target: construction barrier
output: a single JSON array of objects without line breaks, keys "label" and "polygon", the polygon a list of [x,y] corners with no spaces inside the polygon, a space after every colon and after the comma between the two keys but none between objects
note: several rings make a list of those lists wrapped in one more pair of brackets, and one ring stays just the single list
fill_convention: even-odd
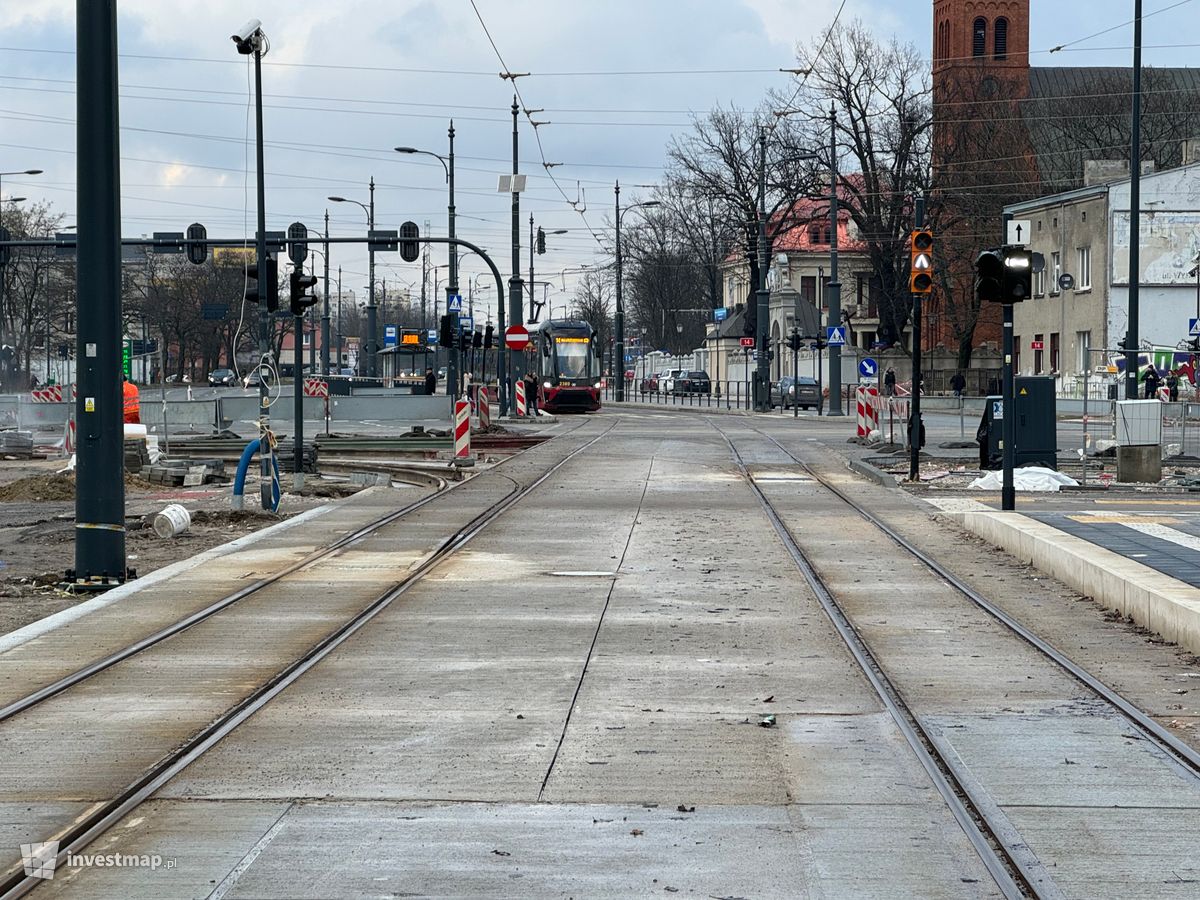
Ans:
[{"label": "construction barrier", "polygon": [[527,408],[525,388],[525,382],[522,378],[515,381],[515,415],[519,417],[523,417],[527,415]]},{"label": "construction barrier", "polygon": [[456,459],[462,459],[470,456],[470,403],[465,400],[457,400],[454,407],[455,420],[454,429],[454,454]]},{"label": "construction barrier", "polygon": [[879,413],[880,399],[878,391],[874,386],[857,386],[856,391],[857,423],[857,437],[866,439],[872,431],[879,430]]},{"label": "construction barrier", "polygon": [[304,379],[303,386],[303,392],[305,396],[312,397],[329,398],[329,383],[322,379],[309,377]]},{"label": "construction barrier", "polygon": [[480,385],[477,389],[477,400],[476,407],[478,418],[480,431],[485,431],[489,430],[491,423],[490,396],[488,387]]},{"label": "construction barrier", "polygon": [[[53,385],[31,390],[31,398],[34,403],[56,403],[63,402],[66,393],[62,385]],[[66,398],[73,401],[76,397],[76,386],[73,382],[70,386],[69,397]]]}]

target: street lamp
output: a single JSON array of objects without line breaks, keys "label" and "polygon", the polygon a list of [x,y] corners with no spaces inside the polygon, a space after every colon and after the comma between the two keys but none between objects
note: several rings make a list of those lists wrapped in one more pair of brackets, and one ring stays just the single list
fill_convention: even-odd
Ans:
[{"label": "street lamp", "polygon": [[[443,166],[448,186],[448,230],[450,258],[450,273],[447,288],[447,309],[449,304],[449,297],[458,293],[458,274],[455,218],[454,175],[454,144],[455,130],[451,118],[448,130],[449,147],[448,158],[434,152],[406,146],[394,147],[396,152],[406,154],[418,154],[431,156],[439,160]],[[459,376],[456,355],[452,353],[448,365],[448,390],[451,396],[459,396]]]},{"label": "street lamp", "polygon": [[[368,243],[370,293],[367,308],[367,344],[364,348],[367,364],[367,375],[374,378],[377,374],[376,309],[374,282],[375,255],[373,247]],[[341,203],[346,202],[354,203],[362,208],[368,217],[368,239],[375,229],[374,195],[375,187],[372,175],[369,182],[370,206],[357,201],[339,196],[328,196],[328,200]]]},{"label": "street lamp", "polygon": [[[529,221],[530,227],[530,260],[529,273],[530,295],[530,314],[529,321],[532,323],[537,321],[538,313],[535,307],[534,270],[535,237],[534,224],[534,217],[531,212]],[[568,233],[568,229],[558,229],[547,232],[539,228],[536,242],[539,253],[544,252],[545,241],[544,234],[560,235]]]},{"label": "street lamp", "polygon": [[656,207],[661,205],[660,201],[654,200],[646,201],[632,205],[623,210],[620,205],[620,191],[619,182],[614,185],[615,203],[615,250],[616,272],[616,302],[615,321],[616,343],[616,368],[619,367],[620,375],[617,379],[615,398],[617,402],[623,402],[625,397],[624,358],[625,352],[624,329],[624,314],[622,288],[622,261],[620,235],[621,231],[621,220],[624,213],[632,209]]}]

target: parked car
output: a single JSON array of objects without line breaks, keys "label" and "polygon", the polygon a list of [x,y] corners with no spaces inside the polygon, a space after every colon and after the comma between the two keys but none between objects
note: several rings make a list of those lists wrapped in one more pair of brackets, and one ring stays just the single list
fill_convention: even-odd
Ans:
[{"label": "parked car", "polygon": [[236,375],[232,369],[224,368],[218,368],[208,374],[208,384],[211,386],[228,386],[233,385],[236,381]]},{"label": "parked car", "polygon": [[707,372],[702,370],[685,370],[674,380],[673,389],[674,394],[711,394],[711,379]]},{"label": "parked car", "polygon": [[664,393],[670,394],[675,392],[675,382],[686,370],[678,368],[661,370],[658,376],[659,389]]},{"label": "parked car", "polygon": [[790,376],[784,376],[779,382],[772,385],[771,394],[771,407],[782,406],[785,410],[795,405],[805,410],[818,406],[820,401],[820,392],[819,387],[815,379],[804,376],[794,379]]},{"label": "parked car", "polygon": [[656,393],[659,389],[659,377],[658,373],[651,373],[641,380],[639,387],[640,393]]},{"label": "parked car", "polygon": [[259,387],[261,382],[260,369],[254,369],[243,378],[243,386],[246,388],[255,387]]}]

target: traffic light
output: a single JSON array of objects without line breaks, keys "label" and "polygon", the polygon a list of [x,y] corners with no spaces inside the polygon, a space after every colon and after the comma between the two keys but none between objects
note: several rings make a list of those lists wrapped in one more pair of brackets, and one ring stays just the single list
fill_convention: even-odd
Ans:
[{"label": "traffic light", "polygon": [[536,241],[536,252],[540,255],[545,254],[546,248],[545,231],[540,227],[538,227]]},{"label": "traffic light", "polygon": [[458,349],[464,353],[470,349],[471,345],[471,333],[461,328],[460,326],[458,337]]},{"label": "traffic light", "polygon": [[441,316],[439,323],[439,345],[448,348],[452,348],[455,343],[453,317],[448,314]]},{"label": "traffic light", "polygon": [[1004,267],[1001,287],[1002,303],[1012,303],[1024,301],[1032,295],[1033,255],[1029,250],[1013,248],[1004,248]]},{"label": "traffic light", "polygon": [[296,267],[290,274],[289,294],[290,298],[290,308],[293,316],[303,316],[307,308],[318,302],[318,297],[314,294],[309,294],[306,292],[317,284],[317,277],[313,275],[304,275],[302,267]]},{"label": "traffic light", "polygon": [[793,330],[788,337],[788,346],[793,352],[797,352],[801,348],[802,340],[798,331]]},{"label": "traffic light", "polygon": [[975,261],[975,295],[978,302],[1003,302],[1002,293],[1002,285],[1004,269],[1003,253],[998,250],[984,250],[977,257]]},{"label": "traffic light", "polygon": [[480,331],[474,330],[472,334],[471,344],[474,349],[480,349],[482,345],[482,335]]},{"label": "traffic light", "polygon": [[[265,298],[268,312],[274,313],[278,308],[278,262],[272,257],[268,256],[265,262],[266,272]],[[264,292],[259,276],[258,265],[247,266],[246,273],[248,279],[247,290],[245,296],[246,300],[255,303],[259,303]]]},{"label": "traffic light", "polygon": [[492,349],[494,342],[494,326],[490,323],[486,325],[483,338],[483,349]]},{"label": "traffic light", "polygon": [[419,228],[413,221],[405,221],[399,229],[399,249],[402,259],[409,262],[416,261],[420,256],[419,239]]},{"label": "traffic light", "polygon": [[910,237],[911,257],[910,282],[910,292],[914,294],[932,294],[933,282],[932,274],[933,268],[933,236],[931,231],[923,229],[913,230]]}]

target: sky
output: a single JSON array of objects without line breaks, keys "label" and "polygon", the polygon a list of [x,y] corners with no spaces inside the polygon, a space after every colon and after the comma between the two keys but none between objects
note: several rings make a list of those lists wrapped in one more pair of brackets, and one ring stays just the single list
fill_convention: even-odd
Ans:
[{"label": "sky", "polygon": [[[614,181],[620,179],[623,203],[633,202],[661,177],[669,140],[715,104],[753,108],[770,89],[792,86],[796,45],[813,42],[839,13],[840,0],[474,0],[432,0],[209,0],[203,3],[118,0],[123,232],[128,237],[204,223],[213,238],[252,237],[256,221],[251,68],[229,37],[251,17],[259,19],[271,45],[263,69],[267,227],[277,231],[298,220],[319,231],[328,210],[331,235],[362,235],[366,216],[358,206],[326,200],[336,194],[368,203],[368,179],[375,178],[376,227],[393,228],[410,219],[434,235],[445,236],[447,192],[442,164],[432,157],[397,154],[394,146],[411,146],[446,155],[448,119],[455,123],[457,232],[490,252],[506,278],[511,268],[511,198],[497,192],[497,175],[511,171],[513,87],[498,72],[531,73],[516,80],[525,107],[543,124],[534,129],[520,116],[520,169],[531,177],[521,200],[521,268],[527,278],[529,217],[549,232],[546,255],[535,257],[536,280],[549,280],[548,301],[558,314],[571,302],[576,276],[562,269],[607,262]],[[72,224],[75,205],[75,3],[70,0],[0,0],[0,173],[41,167],[42,176],[4,176],[0,194],[50,202]],[[1034,0],[1031,45],[1033,65],[1128,65],[1132,54],[1132,0]],[[1196,59],[1200,0],[1147,0],[1144,40],[1146,65],[1183,66]],[[931,0],[845,0],[841,21],[863,20],[879,38],[911,42],[928,59],[933,18]],[[342,287],[366,294],[366,251],[335,244],[330,265],[342,268]],[[376,280],[387,279],[389,291],[420,288],[420,266],[378,253]],[[478,309],[494,308],[495,290],[479,279]],[[460,290],[483,266],[470,255],[463,262]],[[445,246],[432,249],[431,267],[447,261]]]}]

